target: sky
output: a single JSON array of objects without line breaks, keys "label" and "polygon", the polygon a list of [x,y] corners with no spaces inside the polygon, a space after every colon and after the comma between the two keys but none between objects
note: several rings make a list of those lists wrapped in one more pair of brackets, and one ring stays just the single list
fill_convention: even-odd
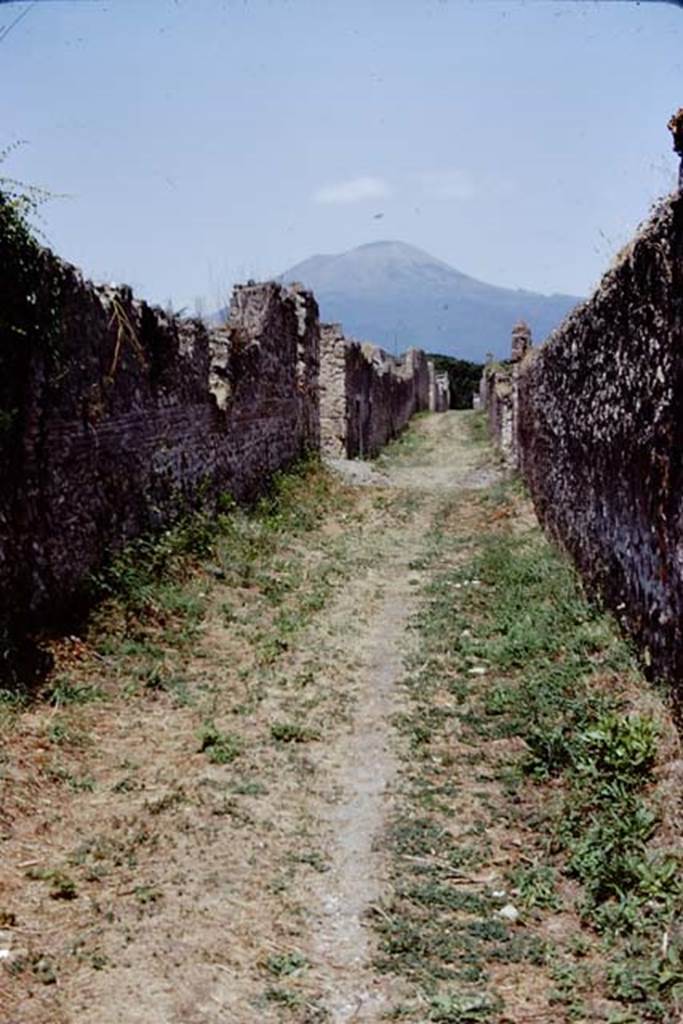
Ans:
[{"label": "sky", "polygon": [[[379,239],[396,239],[421,247],[460,270],[490,283],[539,291],[587,295],[658,197],[674,188],[677,165],[666,123],[683,101],[683,9],[672,4],[546,0],[48,0],[0,5],[0,150],[21,140],[0,165],[0,172],[52,191],[40,227],[47,244],[98,281],[127,282],[147,300],[206,313],[224,304],[235,281],[275,275],[315,253],[335,253]],[[1,34],[24,9],[28,12],[8,33]]]}]

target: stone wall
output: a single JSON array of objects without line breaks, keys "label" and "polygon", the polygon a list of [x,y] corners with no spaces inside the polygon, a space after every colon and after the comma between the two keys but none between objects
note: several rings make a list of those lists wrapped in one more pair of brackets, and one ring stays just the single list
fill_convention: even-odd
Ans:
[{"label": "stone wall", "polygon": [[488,420],[489,431],[495,441],[504,463],[510,467],[516,467],[517,451],[513,444],[513,369],[507,364],[489,364],[484,371],[482,379],[482,390],[480,394],[480,407],[485,408]]},{"label": "stone wall", "polygon": [[[683,199],[679,194],[664,201],[607,273],[595,295],[575,310],[541,347],[527,354],[516,374],[510,444],[533,497],[541,523],[569,550],[591,591],[601,596],[637,641],[645,661],[683,693]],[[503,428],[492,415],[493,433],[502,438]],[[490,389],[485,389],[489,412],[492,405]]]},{"label": "stone wall", "polygon": [[450,381],[448,373],[438,373],[435,368],[434,363],[430,360],[428,363],[429,385],[429,410],[432,412],[445,412],[450,408],[451,396]]},{"label": "stone wall", "polygon": [[486,365],[481,379],[479,395],[474,396],[474,408],[485,408],[488,417],[490,434],[494,438],[506,466],[515,469],[519,467],[518,435],[519,431],[519,406],[518,393],[520,377],[523,361],[532,348],[531,328],[524,322],[518,322],[513,329],[510,359],[504,362],[491,362]]},{"label": "stone wall", "polygon": [[[310,293],[273,284],[236,288],[228,327],[211,333],[201,322],[178,319],[133,298],[130,289],[98,287],[84,280],[76,269],[43,250],[39,289],[34,304],[44,318],[42,338],[38,329],[16,343],[2,386],[0,446],[0,620],[20,624],[43,621],[68,609],[87,574],[130,538],[168,523],[182,508],[213,505],[222,492],[243,500],[258,491],[273,473],[310,448],[319,448],[319,328],[317,304]],[[1,337],[7,351],[11,338]]]},{"label": "stone wall", "polygon": [[[425,354],[412,349],[399,361],[370,345],[347,343],[338,327],[325,327],[322,364],[318,307],[312,294],[298,286],[286,287],[274,282],[236,287],[226,327],[209,329],[200,321],[176,317],[135,298],[129,288],[96,286],[25,234],[10,231],[0,238],[2,277],[0,321],[0,634],[57,620],[71,611],[89,574],[134,537],[170,524],[181,512],[200,507],[212,510],[222,494],[244,501],[263,490],[271,476],[308,450],[363,457],[373,455],[402,429],[414,412],[443,403],[443,387],[430,372]],[[9,220],[0,194],[0,213]]]},{"label": "stone wall", "polygon": [[436,401],[443,405],[443,384],[438,388],[424,352],[410,348],[402,359],[393,358],[380,348],[344,338],[340,324],[323,324],[321,328],[320,418],[322,450],[326,455],[339,458],[372,457],[392,438],[398,434],[415,412],[426,410]]}]

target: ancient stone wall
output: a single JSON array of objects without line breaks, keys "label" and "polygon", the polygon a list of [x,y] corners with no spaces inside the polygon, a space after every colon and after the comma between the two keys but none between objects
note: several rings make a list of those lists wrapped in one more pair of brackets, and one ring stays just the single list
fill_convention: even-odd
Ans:
[{"label": "ancient stone wall", "polygon": [[513,422],[514,418],[513,405],[513,368],[508,364],[490,364],[485,368],[482,384],[483,406],[486,410],[490,434],[494,439],[505,464],[510,467],[515,467],[517,453],[513,443]]},{"label": "ancient stone wall", "polygon": [[429,385],[429,410],[432,412],[445,412],[450,408],[451,396],[450,381],[448,373],[437,373],[434,363],[430,360],[428,363]]},{"label": "ancient stone wall", "polygon": [[[346,342],[339,328],[325,327],[322,363],[319,315],[314,296],[299,286],[285,287],[274,282],[236,287],[226,327],[209,330],[202,322],[175,317],[134,298],[130,288],[94,286],[79,271],[28,239],[13,248],[10,237],[0,239],[4,288],[0,323],[0,631],[55,620],[74,606],[89,574],[134,537],[170,524],[181,512],[200,507],[212,510],[222,494],[244,501],[264,488],[272,474],[310,449],[335,455],[370,456],[398,433],[415,412],[443,402],[443,388],[430,374],[425,353],[412,349],[399,361],[372,346]],[[31,280],[24,288],[26,259],[31,262]]]},{"label": "ancient stone wall", "polygon": [[[570,552],[591,590],[601,595],[638,642],[646,663],[683,693],[683,199],[679,194],[663,202],[626,250],[622,252],[592,298],[575,310],[541,347],[526,355],[516,376],[511,443],[542,523]],[[503,428],[494,421],[494,429],[500,437]],[[491,410],[490,388],[486,392]]]},{"label": "ancient stone wall", "polygon": [[520,374],[524,359],[532,348],[531,332],[526,322],[520,322],[513,327],[510,359],[505,362],[491,362],[486,365],[482,375],[479,395],[475,397],[474,408],[486,408],[490,434],[495,440],[504,462],[510,468],[519,468],[518,436],[519,430],[519,388]]},{"label": "ancient stone wall", "polygon": [[310,293],[273,284],[236,288],[227,328],[210,333],[202,323],[176,318],[133,298],[130,289],[97,287],[85,281],[76,269],[42,250],[41,285],[33,305],[44,313],[44,336],[35,330],[3,380],[0,443],[0,621],[41,621],[68,608],[87,574],[130,538],[168,523],[181,509],[213,504],[222,492],[244,499],[262,488],[270,475],[309,448],[318,449],[320,436],[318,395],[319,329],[317,304]]},{"label": "ancient stone wall", "polygon": [[324,455],[335,458],[345,458],[347,453],[347,343],[340,324],[322,324],[320,331],[321,358],[320,367],[320,417],[321,449]]},{"label": "ancient stone wall", "polygon": [[372,457],[392,438],[398,434],[415,412],[428,409],[434,400],[434,388],[427,358],[421,350],[410,349],[401,360],[392,357],[379,348],[345,338],[339,324],[328,324],[321,327],[321,365],[320,398],[321,444],[324,453],[333,457]]}]

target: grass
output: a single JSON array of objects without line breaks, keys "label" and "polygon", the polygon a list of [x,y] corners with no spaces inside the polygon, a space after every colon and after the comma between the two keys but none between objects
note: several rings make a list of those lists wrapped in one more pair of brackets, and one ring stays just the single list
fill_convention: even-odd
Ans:
[{"label": "grass", "polygon": [[[317,824],[301,809],[328,785],[305,744],[346,727],[354,669],[354,626],[370,613],[365,605],[325,617],[325,608],[347,579],[376,569],[390,544],[401,543],[415,503],[402,495],[348,494],[309,462],[249,512],[226,504],[215,519],[185,524],[123,556],[85,639],[93,657],[63,665],[34,703],[10,695],[3,703],[15,733],[0,754],[0,771],[14,828],[20,827],[14,773],[41,755],[22,792],[41,794],[35,821],[50,831],[56,862],[38,868],[24,906],[40,906],[49,926],[39,956],[53,958],[66,985],[71,969],[117,969],[116,957],[151,958],[160,952],[154,937],[192,924],[195,907],[226,906],[231,927],[207,935],[206,963],[228,961],[237,946],[252,957],[236,983],[248,986],[255,1015],[323,1021],[316,970],[306,964],[306,898],[314,872],[323,877],[334,865]],[[406,757],[386,843],[392,875],[386,898],[371,909],[378,970],[403,977],[406,993],[394,1020],[464,1022],[538,1019],[673,1024],[682,1009],[678,869],[657,784],[668,727],[654,700],[633,701],[645,688],[611,622],[586,602],[570,569],[525,521],[522,494],[512,483],[443,507],[411,568],[424,573],[397,732]],[[59,875],[73,883],[75,895],[51,895]],[[141,931],[140,919],[155,914],[161,927]],[[202,911],[201,930],[211,925],[213,913]],[[23,903],[5,909],[23,919]]]},{"label": "grass", "polygon": [[301,723],[297,722],[288,722],[284,721],[272,723],[270,729],[271,736],[276,742],[283,743],[304,743],[319,739],[319,733],[312,729],[308,728]]},{"label": "grass", "polygon": [[[176,900],[188,910],[212,895],[230,864],[228,888],[241,885],[252,864],[268,864],[274,847],[288,874],[283,891],[266,896],[256,880],[251,901],[275,901],[274,917],[292,915],[292,888],[299,878],[329,869],[323,851],[280,825],[274,810],[289,777],[314,770],[297,748],[319,736],[326,720],[343,721],[346,710],[330,682],[337,667],[329,662],[325,639],[314,648],[307,631],[342,583],[369,555],[357,553],[346,531],[360,520],[357,500],[313,459],[274,480],[270,492],[248,510],[225,501],[216,516],[190,513],[162,534],[143,538],[121,553],[97,580],[98,603],[80,638],[66,638],[56,651],[57,670],[35,694],[7,691],[0,695],[0,778],[4,784],[0,828],[3,839],[15,835],[14,821],[29,820],[27,799],[35,795],[34,813],[56,840],[54,860],[25,880],[25,906],[41,906],[41,920],[61,919],[50,935],[102,934],[124,948],[138,944],[139,916],[172,914]],[[66,937],[59,947],[59,982],[81,967],[117,969],[117,956],[107,965],[98,949],[68,953]],[[292,961],[271,964],[273,1003],[287,1009],[289,974],[305,974],[305,965]],[[193,849],[192,878],[177,863],[178,847]],[[14,900],[2,912],[25,921],[28,912]],[[27,858],[20,839],[17,859]]]},{"label": "grass", "polygon": [[247,586],[260,582],[266,596],[276,600],[279,588],[286,592],[297,584],[295,565],[293,579],[287,579],[288,563],[275,557],[282,536],[301,536],[318,524],[331,499],[334,486],[329,475],[322,471],[316,458],[310,457],[272,478],[268,493],[249,509],[239,508],[227,494],[219,501],[217,511],[182,513],[176,524],[160,533],[139,538],[113,559],[108,567],[93,577],[91,589],[98,598],[112,603],[123,613],[133,635],[140,620],[182,619],[190,636],[205,612],[208,580],[217,579],[233,585]]},{"label": "grass", "polygon": [[[408,979],[416,998],[397,1010],[397,1019],[418,1019],[418,1006],[430,1005],[430,1020],[497,1020],[501,987],[534,986],[539,975],[562,1020],[587,1019],[589,1001],[599,995],[615,1017],[632,1022],[674,1021],[683,1008],[683,951],[675,925],[683,911],[679,855],[667,844],[655,787],[663,718],[641,710],[633,701],[647,686],[611,619],[587,601],[571,568],[533,526],[511,528],[524,505],[518,483],[495,487],[478,499],[478,528],[463,547],[458,503],[441,515],[429,538],[432,573],[415,625],[421,645],[405,681],[410,703],[397,722],[405,742],[402,801],[388,837],[394,865],[394,896],[372,916],[379,943],[377,967]],[[561,912],[574,922],[566,941],[549,938],[543,924]],[[496,867],[496,851],[502,841],[510,851],[506,871]],[[499,913],[505,903],[514,905],[517,922],[509,922]]]},{"label": "grass", "polygon": [[[411,429],[406,429],[399,436],[388,443],[374,461],[380,470],[393,465],[414,465],[423,461],[425,449],[429,444],[429,439],[425,434]],[[419,420],[420,413],[412,419]]]},{"label": "grass", "polygon": [[220,731],[214,724],[209,723],[201,731],[199,737],[199,752],[206,752],[209,760],[215,764],[229,764],[239,756],[243,748],[242,740],[234,734]]}]

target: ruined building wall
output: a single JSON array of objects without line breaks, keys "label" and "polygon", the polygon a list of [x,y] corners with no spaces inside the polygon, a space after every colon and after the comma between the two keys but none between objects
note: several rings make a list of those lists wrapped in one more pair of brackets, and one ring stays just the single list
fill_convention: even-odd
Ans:
[{"label": "ruined building wall", "polygon": [[495,440],[504,462],[510,468],[519,468],[519,385],[524,360],[532,348],[531,328],[524,322],[518,322],[513,329],[510,359],[502,363],[491,362],[486,365],[481,380],[477,408],[484,408],[487,414],[490,434]]},{"label": "ruined building wall", "polygon": [[44,250],[40,255],[40,288],[34,299],[39,326],[28,339],[18,338],[2,383],[0,435],[0,620],[40,621],[67,608],[87,574],[124,543],[147,529],[165,525],[182,507],[211,506],[223,491],[243,499],[260,488],[272,473],[319,443],[318,365],[319,331],[317,306],[311,294],[271,284],[236,289],[228,328],[210,333],[201,322],[178,319],[133,298],[130,289],[97,287],[85,281],[77,270]]},{"label": "ruined building wall", "polygon": [[451,396],[450,381],[448,373],[437,373],[433,361],[428,361],[429,389],[429,410],[432,412],[445,412],[450,408]]},{"label": "ruined building wall", "polygon": [[347,383],[346,379],[347,355],[347,344],[340,324],[322,324],[320,330],[321,361],[320,366],[320,417],[321,449],[324,455],[335,458],[345,458],[347,453]]},{"label": "ruined building wall", "polygon": [[510,467],[517,467],[517,451],[513,443],[513,369],[507,364],[495,364],[487,367],[484,372],[482,389],[490,434],[494,438],[504,463]]},{"label": "ruined building wall", "polygon": [[674,682],[680,696],[683,689],[683,198],[679,195],[663,202],[632,243],[618,258],[591,299],[576,309],[543,346],[525,357],[516,379],[513,446],[542,523],[570,552],[591,590],[600,594],[635,638],[655,672]]},{"label": "ruined building wall", "polygon": [[328,324],[321,327],[321,369],[320,392],[321,445],[324,453],[333,457],[374,457],[388,440],[396,436],[415,412],[428,409],[432,400],[429,365],[425,355],[421,350],[409,349],[403,359],[395,359],[377,347],[346,339],[339,324]]}]

